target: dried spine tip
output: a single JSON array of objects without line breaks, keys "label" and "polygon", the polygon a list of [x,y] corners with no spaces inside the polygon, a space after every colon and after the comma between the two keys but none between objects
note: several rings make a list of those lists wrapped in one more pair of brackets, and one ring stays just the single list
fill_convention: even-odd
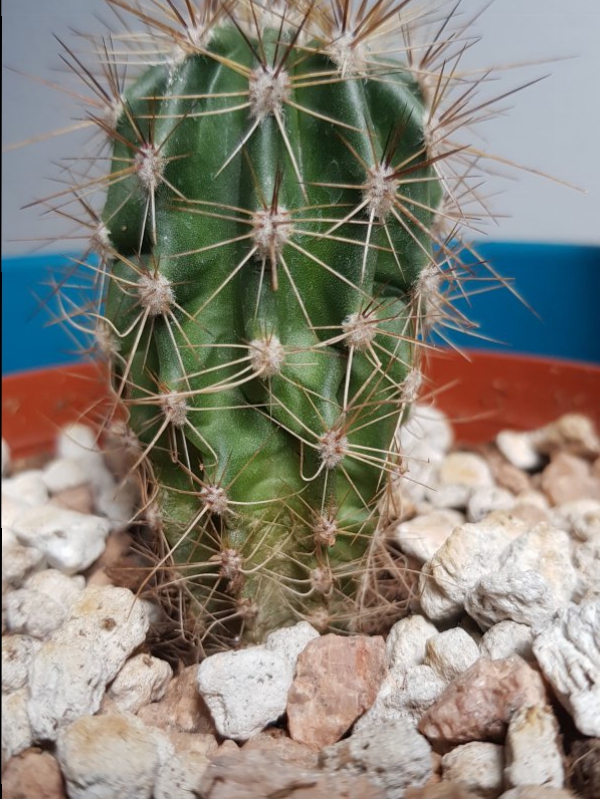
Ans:
[{"label": "dried spine tip", "polygon": [[163,394],[160,398],[160,402],[164,416],[174,427],[180,428],[184,427],[187,421],[187,416],[189,408],[184,397],[173,391]]},{"label": "dried spine tip", "polygon": [[347,437],[338,429],[335,428],[328,431],[320,437],[319,442],[320,457],[323,464],[327,469],[332,469],[337,466],[347,453],[348,443]]},{"label": "dried spine tip", "polygon": [[256,339],[250,342],[250,362],[253,370],[258,377],[269,378],[280,373],[285,357],[285,351],[283,346],[277,337],[273,335],[265,339]]},{"label": "dried spine tip", "polygon": [[360,351],[368,349],[377,333],[376,324],[376,320],[371,318],[364,312],[362,313],[352,313],[345,318],[342,324],[342,328],[345,335],[345,344],[349,347],[354,347]]},{"label": "dried spine tip", "polygon": [[148,273],[144,273],[139,279],[137,283],[137,289],[140,305],[152,316],[167,315],[175,301],[174,293],[171,282],[163,275],[159,273],[154,274]]},{"label": "dried spine tip", "polygon": [[150,194],[154,194],[163,177],[166,162],[159,150],[151,142],[140,146],[134,158],[134,166],[140,182],[145,191]]},{"label": "dried spine tip", "polygon": [[225,489],[215,484],[203,486],[199,495],[201,500],[209,511],[217,515],[222,516],[227,513],[229,505]]},{"label": "dried spine tip", "polygon": [[280,207],[275,210],[271,209],[260,209],[254,213],[252,220],[254,243],[257,249],[257,256],[263,260],[276,261],[291,236],[291,223],[290,214],[284,208]]},{"label": "dried spine tip", "polygon": [[336,521],[326,516],[320,516],[314,526],[314,538],[316,543],[322,546],[331,547],[335,545],[338,532]]},{"label": "dried spine tip", "polygon": [[394,177],[395,171],[391,165],[380,164],[369,170],[367,180],[363,187],[363,200],[367,202],[368,213],[381,222],[386,220],[395,204],[399,181]]},{"label": "dried spine tip", "polygon": [[287,72],[282,69],[275,70],[267,66],[262,66],[250,72],[249,83],[249,98],[251,114],[255,119],[261,121],[270,114],[278,115],[281,111],[283,105],[290,96],[290,80]]}]

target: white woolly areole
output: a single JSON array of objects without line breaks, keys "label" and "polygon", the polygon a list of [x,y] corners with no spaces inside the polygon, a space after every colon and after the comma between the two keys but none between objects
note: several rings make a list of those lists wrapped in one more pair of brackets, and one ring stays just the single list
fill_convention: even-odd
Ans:
[{"label": "white woolly areole", "polygon": [[319,442],[320,457],[324,466],[328,469],[332,469],[337,466],[347,453],[348,441],[347,437],[338,429],[333,429],[328,431],[320,437]]},{"label": "white woolly areole", "polygon": [[342,77],[350,75],[363,73],[367,66],[367,51],[365,47],[361,42],[357,42],[355,35],[352,31],[347,31],[336,38],[327,46],[326,50],[327,54],[339,69]]},{"label": "white woolly areole", "polygon": [[187,420],[188,406],[185,398],[176,392],[172,391],[161,396],[160,402],[164,416],[174,427],[181,428],[185,426]]},{"label": "white woolly areole", "polygon": [[342,328],[345,335],[345,344],[349,347],[354,347],[360,351],[367,349],[377,334],[376,323],[376,319],[371,319],[363,313],[352,313],[345,318],[342,324]]},{"label": "white woolly areole", "polygon": [[333,575],[330,568],[324,567],[318,567],[310,572],[310,579],[311,587],[317,592],[323,594],[329,594],[333,586]]},{"label": "white woolly areole", "polygon": [[435,264],[431,264],[422,269],[419,276],[417,284],[417,293],[427,301],[429,301],[439,295],[442,278],[442,274],[439,268]]},{"label": "white woolly areole", "polygon": [[120,343],[111,326],[103,319],[98,319],[96,325],[94,332],[94,341],[97,352],[103,357],[108,359],[117,354],[120,349]]},{"label": "white woolly areole", "polygon": [[393,177],[395,169],[390,165],[379,164],[369,170],[367,180],[363,188],[363,199],[368,203],[367,207],[370,215],[372,214],[376,219],[385,221],[394,205],[397,190],[399,185],[399,181]]},{"label": "white woolly areole", "polygon": [[250,351],[251,349],[250,362],[253,370],[259,377],[272,377],[280,372],[285,359],[285,350],[279,339],[275,336],[270,336],[266,339],[256,339],[250,342]]},{"label": "white woolly areole", "polygon": [[276,260],[291,236],[291,221],[289,212],[284,208],[280,207],[275,210],[269,209],[261,209],[253,213],[252,222],[253,230],[252,234],[258,257],[264,260],[269,259]]},{"label": "white woolly areole", "polygon": [[134,166],[141,184],[145,191],[151,194],[155,192],[162,179],[166,162],[164,158],[157,148],[152,144],[142,144],[138,150],[134,158]]},{"label": "white woolly areole", "polygon": [[402,396],[404,401],[412,403],[417,399],[423,380],[423,374],[417,369],[413,369],[408,374],[402,383]]},{"label": "white woolly areole", "polygon": [[225,515],[228,509],[228,500],[225,489],[217,485],[205,485],[200,492],[200,498],[210,512],[220,515]]},{"label": "white woolly areole", "polygon": [[111,249],[110,233],[108,227],[103,223],[98,223],[90,238],[90,246],[92,250],[101,256],[105,255],[107,251]]},{"label": "white woolly areole", "polygon": [[335,544],[337,535],[339,531],[335,521],[326,516],[320,516],[314,526],[314,534],[315,542],[321,545],[329,547],[333,546]]},{"label": "white woolly areole", "polygon": [[151,274],[147,273],[142,275],[137,283],[137,289],[140,305],[152,316],[167,315],[175,300],[174,293],[171,282],[162,274]]},{"label": "white woolly areole", "polygon": [[278,114],[281,110],[283,103],[290,97],[290,81],[287,72],[282,69],[278,71],[262,66],[250,72],[249,83],[249,96],[251,115],[261,121],[270,114]]}]

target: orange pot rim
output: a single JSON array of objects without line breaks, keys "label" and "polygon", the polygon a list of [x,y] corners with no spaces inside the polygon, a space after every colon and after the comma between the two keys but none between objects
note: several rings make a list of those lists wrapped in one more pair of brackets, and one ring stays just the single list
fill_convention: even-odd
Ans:
[{"label": "orange pot rim", "polygon": [[[526,430],[538,428],[569,412],[585,413],[600,430],[600,365],[519,354],[508,354],[484,350],[472,350],[460,353],[449,350],[428,353],[425,369],[425,387],[421,402],[431,402],[447,414],[454,426],[457,442],[471,445],[489,441],[502,429]],[[2,433],[16,458],[53,452],[57,434],[64,425],[78,421],[94,424],[99,423],[107,409],[108,397],[106,378],[96,364],[87,363],[26,371],[3,377]]]}]

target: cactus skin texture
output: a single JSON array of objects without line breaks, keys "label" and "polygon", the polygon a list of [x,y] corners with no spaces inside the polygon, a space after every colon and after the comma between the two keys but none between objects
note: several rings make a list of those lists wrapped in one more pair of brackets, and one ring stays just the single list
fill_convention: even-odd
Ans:
[{"label": "cactus skin texture", "polygon": [[100,95],[102,111],[90,115],[112,146],[111,175],[82,185],[109,187],[94,241],[101,255],[102,312],[95,321],[96,347],[110,359],[114,420],[124,411],[132,454],[129,466],[143,475],[144,499],[141,514],[160,532],[161,548],[152,577],[183,596],[205,649],[261,639],[271,630],[305,618],[321,629],[359,631],[390,623],[402,610],[378,584],[394,568],[383,535],[389,480],[402,470],[395,436],[419,385],[422,344],[434,320],[449,314],[440,286],[442,275],[451,285],[457,267],[445,238],[462,214],[451,181],[467,195],[465,173],[482,155],[448,141],[472,96],[472,85],[444,119],[437,106],[451,81],[444,68],[453,39],[432,38],[429,49],[413,50],[407,43],[412,26],[435,11],[411,11],[412,3],[381,0],[368,9],[344,0],[262,2],[148,3],[108,2],[142,21],[157,55],[150,66],[122,91],[119,70],[108,57],[105,71],[111,91]]}]

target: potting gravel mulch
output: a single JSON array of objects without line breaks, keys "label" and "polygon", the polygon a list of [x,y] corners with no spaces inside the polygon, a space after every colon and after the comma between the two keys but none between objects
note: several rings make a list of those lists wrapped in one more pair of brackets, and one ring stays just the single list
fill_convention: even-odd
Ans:
[{"label": "potting gravel mulch", "polygon": [[2,782],[4,799],[170,799],[347,798],[360,799],[547,799],[600,797],[600,440],[589,419],[573,413],[528,434],[505,430],[487,445],[469,449],[456,446],[450,422],[434,407],[418,406],[400,435],[407,472],[395,487],[395,517],[385,534],[405,568],[406,614],[384,635],[323,635],[306,621],[270,634],[264,645],[216,653],[197,663],[190,648],[178,647],[175,623],[150,599],[137,598],[133,564],[140,562],[140,525],[129,524],[136,514],[136,485],[114,473],[115,458],[96,451],[94,430],[78,424],[58,436],[55,458],[42,464],[12,462],[7,444],[2,445]]}]

